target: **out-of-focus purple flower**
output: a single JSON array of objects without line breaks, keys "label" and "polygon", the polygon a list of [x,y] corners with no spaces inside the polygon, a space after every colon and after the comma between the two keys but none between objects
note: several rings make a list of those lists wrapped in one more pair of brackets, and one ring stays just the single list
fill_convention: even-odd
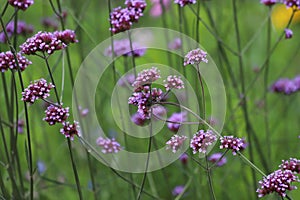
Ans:
[{"label": "out-of-focus purple flower", "polygon": [[87,116],[88,112],[89,114],[89,109],[88,108],[84,108],[84,109],[80,106],[78,106],[78,110],[79,110],[81,116],[83,117]]},{"label": "out-of-focus purple flower", "polygon": [[124,76],[118,80],[118,85],[124,87],[130,85],[132,85],[135,80],[135,75],[133,74],[128,74]]},{"label": "out-of-focus purple flower", "polygon": [[[127,56],[140,57],[144,55],[146,51],[146,48],[144,48],[137,43],[136,42],[132,42],[132,43],[130,46],[130,40],[128,39],[123,39],[119,40],[114,40],[114,46],[113,44],[114,50],[115,57],[116,56]],[[108,56],[112,57],[112,46],[110,45],[105,51],[105,55]],[[132,47],[133,51],[131,51],[131,45]]]},{"label": "out-of-focus purple flower", "polygon": [[300,5],[300,1],[298,0],[282,0],[282,1],[287,7],[288,8],[294,8],[299,9]]},{"label": "out-of-focus purple flower", "polygon": [[263,5],[264,4],[267,6],[271,6],[277,3],[277,0],[262,0],[260,1]]},{"label": "out-of-focus purple flower", "polygon": [[216,135],[210,130],[208,130],[205,132],[204,130],[200,130],[195,134],[194,135],[192,139],[191,138],[190,147],[192,148],[193,152],[193,154],[199,153],[203,153],[205,154],[210,146],[214,143],[217,139]]},{"label": "out-of-focus purple flower", "polygon": [[[158,17],[162,15],[163,10],[160,0],[151,0],[152,6],[150,10],[150,15],[153,17]],[[170,6],[171,0],[163,0],[162,2],[165,10],[168,10]]]},{"label": "out-of-focus purple flower", "polygon": [[63,108],[62,106],[58,106],[50,105],[45,112],[46,116],[46,117],[42,119],[50,124],[48,125],[55,125],[55,123],[61,123],[65,121],[68,118],[69,114],[69,107]]},{"label": "out-of-focus purple flower", "polygon": [[179,157],[181,158],[179,158],[182,164],[185,165],[187,164],[188,160],[188,155],[185,153],[184,153]]},{"label": "out-of-focus purple flower", "polygon": [[171,149],[173,153],[176,153],[178,149],[182,146],[184,142],[187,138],[186,136],[173,135],[170,140],[169,139],[166,143],[167,146],[166,147],[167,151],[169,149]]},{"label": "out-of-focus purple flower", "polygon": [[[25,36],[32,33],[33,31],[33,26],[31,25],[26,24],[24,21],[18,21],[17,24],[16,34]],[[8,23],[6,27],[6,31],[9,38],[13,35],[15,30],[14,27],[15,22],[13,21],[12,21]],[[0,43],[4,43],[8,41],[7,40],[5,33],[3,31],[1,32],[0,33]]]},{"label": "out-of-focus purple flower", "polygon": [[171,50],[176,50],[181,48],[182,47],[182,43],[180,38],[176,38],[168,44],[168,48]]},{"label": "out-of-focus purple flower", "polygon": [[46,170],[46,166],[45,163],[40,160],[38,160],[37,163],[37,170],[39,174],[43,174]]},{"label": "out-of-focus purple flower", "polygon": [[18,133],[23,133],[24,132],[24,128],[25,124],[24,120],[20,119],[19,119],[17,123],[17,127]]},{"label": "out-of-focus purple flower", "polygon": [[69,139],[73,140],[75,135],[80,136],[79,127],[79,123],[75,121],[74,122],[72,125],[70,122],[63,122],[62,125],[63,123],[63,127],[64,128],[60,129],[60,132],[64,135],[65,135],[66,138],[71,138]]},{"label": "out-of-focus purple flower", "polygon": [[135,123],[135,124],[139,126],[143,126],[145,123],[147,119],[143,117],[142,116],[141,114],[137,112],[138,113],[133,114],[131,117],[131,121]]},{"label": "out-of-focus purple flower", "polygon": [[293,31],[290,29],[285,29],[285,38],[288,39],[292,38],[293,34]]},{"label": "out-of-focus purple flower", "polygon": [[210,120],[208,120],[208,124],[211,124],[209,125],[214,126],[219,123],[218,119],[215,118],[211,116],[207,118]]},{"label": "out-of-focus purple flower", "polygon": [[111,138],[107,138],[99,137],[96,142],[98,146],[102,147],[102,153],[106,154],[109,153],[117,153],[122,149],[120,144],[114,139],[116,138],[109,139]]},{"label": "out-of-focus purple flower", "polygon": [[172,191],[172,195],[174,196],[177,196],[181,194],[183,191],[184,193],[184,186],[182,185],[178,185],[180,186],[176,186]]},{"label": "out-of-focus purple flower", "polygon": [[221,142],[220,149],[228,149],[232,150],[232,154],[235,155],[239,152],[245,149],[247,145],[244,139],[243,138],[239,138],[232,136],[223,136],[225,137],[221,137],[220,140]]},{"label": "out-of-focus purple flower", "polygon": [[48,84],[46,80],[42,78],[42,79],[34,81],[34,83],[30,82],[32,83],[22,92],[22,100],[26,102],[28,102],[32,104],[38,99],[45,99],[50,96],[50,90],[55,86],[51,83]]},{"label": "out-of-focus purple flower", "polygon": [[300,75],[297,75],[293,80],[294,84],[297,89],[297,91],[300,90]]},{"label": "out-of-focus purple flower", "polygon": [[263,178],[263,180],[259,181],[260,188],[257,189],[258,197],[262,197],[268,194],[275,192],[279,195],[285,198],[287,190],[288,191],[298,188],[295,186],[290,185],[294,182],[299,182],[299,179],[292,171],[288,170],[282,170],[280,169],[270,174],[266,177]]},{"label": "out-of-focus purple flower", "polygon": [[[1,52],[0,55],[0,71],[3,72],[7,71],[9,69],[19,70],[14,56],[12,52],[10,51],[6,51],[8,52]],[[20,53],[17,53],[16,57],[17,57],[18,64],[20,68],[21,71],[24,71],[27,67],[29,65],[33,63],[30,61]]]},{"label": "out-of-focus purple flower", "polygon": [[185,55],[184,62],[184,66],[188,65],[189,64],[193,64],[191,65],[197,64],[195,65],[202,63],[200,62],[208,63],[208,59],[206,58],[207,56],[207,52],[204,51],[199,48],[192,50]]},{"label": "out-of-focus purple flower", "polygon": [[47,29],[51,29],[55,31],[57,30],[59,26],[58,21],[50,17],[46,17],[41,20],[41,24]]},{"label": "out-of-focus purple flower", "polygon": [[169,75],[165,81],[164,79],[164,84],[165,82],[164,87],[165,87],[167,91],[173,89],[180,89],[184,88],[184,82],[182,81],[180,76],[177,77],[176,75]]},{"label": "out-of-focus purple flower", "polygon": [[289,170],[298,174],[300,174],[300,160],[299,160],[295,158],[291,158],[288,160],[282,160],[282,164],[278,167],[281,168],[283,170]]},{"label": "out-of-focus purple flower", "polygon": [[297,91],[297,86],[296,86],[294,81],[286,78],[284,78],[277,80],[271,87],[271,91],[281,93],[287,94],[288,95],[293,93]]},{"label": "out-of-focus purple flower", "polygon": [[160,71],[155,67],[150,68],[152,69],[146,69],[140,72],[137,77],[133,84],[132,85],[136,91],[138,88],[138,90],[142,89],[145,85],[149,85],[153,83],[155,81],[160,78]]},{"label": "out-of-focus purple flower", "polygon": [[213,163],[217,163],[215,164],[220,167],[221,166],[225,165],[227,162],[227,161],[226,157],[221,157],[224,155],[221,153],[216,153],[212,154],[211,156],[209,156],[208,160]]},{"label": "out-of-focus purple flower", "polygon": [[24,11],[30,6],[34,3],[34,0],[8,0],[8,3],[14,7],[15,7]]},{"label": "out-of-focus purple flower", "polygon": [[182,7],[183,7],[189,4],[194,4],[198,1],[194,0],[174,0],[174,3],[178,4]]},{"label": "out-of-focus purple flower", "polygon": [[156,118],[155,117],[155,116],[162,117],[166,115],[167,113],[167,112],[166,108],[160,105],[155,105],[153,106],[152,107],[152,112],[154,116],[155,114],[154,118],[154,119],[158,119]]},{"label": "out-of-focus purple flower", "polygon": [[176,132],[178,131],[181,125],[181,122],[183,122],[187,120],[187,115],[186,117],[187,113],[185,112],[180,112],[178,113],[173,113],[168,119],[169,123],[168,121],[167,126],[171,131]]}]

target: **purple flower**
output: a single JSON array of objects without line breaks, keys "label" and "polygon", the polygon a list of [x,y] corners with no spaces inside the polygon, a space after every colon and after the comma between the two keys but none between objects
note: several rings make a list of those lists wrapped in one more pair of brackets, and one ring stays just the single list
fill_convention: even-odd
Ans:
[{"label": "purple flower", "polygon": [[181,122],[183,122],[187,120],[186,118],[186,114],[188,113],[185,112],[181,112],[177,113],[173,113],[169,118],[168,121],[167,126],[171,131],[176,132],[178,131],[181,125]]},{"label": "purple flower", "polygon": [[[152,112],[154,116],[162,117],[166,115],[167,113],[167,111],[165,107],[159,105],[156,105],[152,106]],[[154,119],[158,119],[156,118],[154,117]]]},{"label": "purple flower", "polygon": [[178,185],[180,186],[177,186],[173,189],[172,194],[173,196],[177,196],[181,194],[183,191],[184,193],[184,186],[182,185]]},{"label": "purple flower", "polygon": [[292,38],[293,34],[293,31],[290,29],[285,29],[285,38],[288,39]]},{"label": "purple flower", "polygon": [[[158,17],[162,15],[163,11],[162,4],[161,6],[160,0],[151,0],[152,6],[150,11],[150,15],[153,17]],[[168,10],[170,6],[171,0],[163,0],[162,3],[163,1],[163,5],[166,11],[167,10]]]},{"label": "purple flower", "polygon": [[155,67],[150,68],[152,69],[146,69],[140,72],[137,77],[136,79],[132,85],[136,91],[142,89],[145,85],[149,85],[153,83],[155,81],[160,78],[160,71]]},{"label": "purple flower", "polygon": [[145,9],[147,5],[145,1],[146,0],[126,0],[125,3],[125,5],[128,6],[126,7],[130,9],[134,9],[138,12],[143,12]]},{"label": "purple flower", "polygon": [[182,7],[183,7],[189,4],[195,4],[196,2],[196,0],[174,0],[174,3],[178,4]]},{"label": "purple flower", "polygon": [[279,195],[283,197],[287,196],[286,195],[286,191],[288,191],[296,189],[296,186],[294,186],[290,185],[294,182],[299,182],[298,178],[292,171],[288,170],[278,170],[274,172],[263,178],[263,180],[259,181],[260,187],[256,192],[258,193],[258,197],[262,197],[268,194],[275,192]]},{"label": "purple flower", "polygon": [[49,17],[46,17],[42,19],[41,22],[41,23],[45,28],[50,29],[50,28],[54,30],[57,30],[59,25],[58,26],[58,22],[56,20]]},{"label": "purple flower", "polygon": [[232,136],[225,136],[220,138],[221,142],[220,149],[231,149],[234,156],[236,153],[245,149],[247,145],[244,139],[243,138],[239,138]]},{"label": "purple flower", "polygon": [[66,45],[70,44],[71,43],[76,43],[79,41],[76,39],[76,35],[74,31],[72,30],[67,29],[63,31],[55,31],[53,34],[57,39],[61,41]]},{"label": "purple flower", "polygon": [[89,114],[89,109],[88,108],[84,108],[84,109],[80,106],[78,106],[78,110],[79,110],[81,116],[83,117],[87,116],[88,112]]},{"label": "purple flower", "polygon": [[46,166],[45,163],[39,160],[37,162],[37,170],[39,174],[43,174],[46,170]]},{"label": "purple flower", "polygon": [[271,91],[281,93],[283,93],[287,95],[291,94],[297,91],[298,89],[298,88],[294,81],[286,78],[284,78],[277,80],[271,87]]},{"label": "purple flower", "polygon": [[98,146],[102,147],[102,153],[106,154],[109,153],[117,153],[121,150],[121,146],[120,145],[115,139],[116,138],[109,139],[111,138],[106,138],[106,139],[102,137],[99,137],[96,142]]},{"label": "purple flower", "polygon": [[63,108],[62,106],[58,106],[50,105],[45,112],[46,116],[46,117],[42,119],[50,124],[48,125],[55,125],[55,123],[60,123],[64,122],[68,117],[69,115],[69,108]]},{"label": "purple flower", "polygon": [[199,48],[192,50],[185,55],[184,62],[184,66],[189,65],[187,64],[192,64],[192,65],[196,64],[197,65],[201,63],[201,62],[208,63],[208,61],[206,57],[207,57],[207,52],[204,51]]},{"label": "purple flower", "polygon": [[289,170],[298,174],[300,174],[300,160],[298,160],[295,158],[291,158],[288,160],[282,160],[282,164],[279,167],[283,170]]},{"label": "purple flower", "polygon": [[182,43],[180,38],[176,38],[168,44],[168,48],[171,50],[176,50],[181,48],[182,47]]},{"label": "purple flower", "polygon": [[294,84],[298,91],[300,88],[300,75],[297,76],[292,80]]},{"label": "purple flower", "polygon": [[24,11],[30,6],[34,3],[34,0],[8,0],[8,3],[14,7],[15,7]]},{"label": "purple flower", "polygon": [[167,80],[164,80],[164,84],[165,82],[164,87],[165,87],[167,91],[173,89],[173,88],[176,89],[180,89],[184,88],[184,82],[182,81],[180,76],[177,77],[176,75],[169,75],[167,78]]},{"label": "purple flower", "polygon": [[[32,25],[28,25],[23,21],[18,21],[17,24],[16,34],[21,35],[27,36],[25,35],[30,34],[33,32],[33,27]],[[14,26],[15,22],[13,21],[12,21],[8,23],[6,27],[6,30],[9,38],[13,35],[15,30]],[[7,42],[7,40],[6,36],[4,32],[0,32],[0,42],[3,43]]]},{"label": "purple flower", "polygon": [[55,86],[51,83],[48,84],[46,80],[45,79],[41,79],[39,80],[34,81],[34,83],[30,82],[32,83],[22,92],[22,100],[26,102],[28,102],[32,104],[38,99],[45,99],[50,96],[50,90]]},{"label": "purple flower", "polygon": [[62,125],[63,123],[63,127],[64,128],[60,129],[60,132],[64,135],[65,135],[66,138],[71,138],[69,139],[73,140],[75,135],[80,136],[79,127],[78,121],[77,123],[75,120],[73,124],[70,124],[70,122],[63,122]]},{"label": "purple flower", "polygon": [[166,142],[167,148],[166,146],[167,151],[169,149],[171,149],[173,153],[176,153],[178,149],[182,146],[184,142],[187,138],[186,136],[173,135],[170,140]]},{"label": "purple flower", "polygon": [[190,147],[192,148],[193,152],[193,154],[196,154],[197,152],[205,154],[210,146],[214,143],[217,139],[216,135],[210,130],[208,130],[205,132],[204,130],[200,130],[195,134],[194,135],[192,139],[191,138]]},{"label": "purple flower", "polygon": [[[3,72],[7,71],[9,69],[19,70],[14,56],[12,52],[10,51],[6,51],[8,52],[1,52],[0,55],[0,71]],[[33,63],[30,61],[20,53],[17,53],[16,57],[17,57],[18,64],[20,68],[21,71],[24,71],[27,67],[29,65]]]},{"label": "purple flower", "polygon": [[20,119],[19,119],[17,123],[17,127],[18,133],[23,133],[24,132],[23,127],[24,129],[25,124],[24,120]]},{"label": "purple flower", "polygon": [[215,153],[211,155],[208,159],[210,162],[215,163],[216,163],[216,165],[220,167],[221,166],[225,165],[227,162],[227,161],[226,157],[221,157],[224,155],[221,153]]},{"label": "purple flower", "polygon": [[299,9],[300,5],[300,0],[282,0],[285,5],[289,8],[289,7],[294,8],[294,7]]},{"label": "purple flower", "polygon": [[141,114],[137,112],[138,113],[133,114],[131,117],[131,121],[135,123],[135,124],[139,126],[143,126],[145,123],[147,119],[143,117],[142,116]]},{"label": "purple flower", "polygon": [[[138,43],[134,42],[131,43],[131,45],[130,44],[130,40],[128,39],[124,39],[120,40],[114,40],[114,46],[113,44],[114,49],[114,52],[115,56],[127,56],[140,57],[144,55],[146,51],[146,48],[141,47]],[[112,57],[112,46],[110,45],[105,51],[105,55]],[[131,51],[131,46],[132,46],[133,51]]]},{"label": "purple flower", "polygon": [[181,158],[179,158],[182,164],[185,165],[187,164],[188,160],[188,155],[185,153],[184,153],[179,157]]},{"label": "purple flower", "polygon": [[128,74],[124,76],[118,80],[118,85],[124,87],[128,85],[132,85],[135,80],[135,75],[133,74]]},{"label": "purple flower", "polygon": [[277,0],[262,0],[260,1],[263,5],[264,4],[267,6],[271,6],[277,3]]}]

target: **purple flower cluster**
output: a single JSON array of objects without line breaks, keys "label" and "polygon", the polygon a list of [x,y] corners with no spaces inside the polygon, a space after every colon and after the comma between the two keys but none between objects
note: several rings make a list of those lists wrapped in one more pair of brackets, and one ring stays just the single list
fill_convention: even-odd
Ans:
[{"label": "purple flower cluster", "polygon": [[78,121],[77,123],[75,120],[73,124],[72,124],[69,122],[63,122],[62,125],[63,123],[63,127],[64,128],[60,129],[60,132],[64,135],[65,135],[66,138],[71,138],[69,139],[73,140],[75,135],[80,136],[79,127]]},{"label": "purple flower cluster", "polygon": [[215,163],[216,163],[216,165],[220,167],[221,166],[225,165],[227,162],[226,156],[225,158],[222,153],[215,153],[211,155],[208,159],[210,162]]},{"label": "purple flower cluster", "polygon": [[277,3],[277,0],[261,0],[260,2],[263,4],[268,5],[266,6],[271,6]]},{"label": "purple flower cluster", "polygon": [[183,191],[184,193],[184,186],[182,185],[178,185],[180,186],[176,186],[172,191],[172,195],[174,196],[177,196],[181,194]]},{"label": "purple flower cluster", "polygon": [[8,3],[14,7],[15,7],[24,11],[30,6],[34,3],[34,0],[8,0]]},{"label": "purple flower cluster", "polygon": [[[3,72],[7,71],[9,69],[19,70],[14,56],[12,52],[10,51],[6,51],[8,52],[1,52],[0,55],[0,71]],[[18,64],[20,68],[21,71],[24,71],[27,67],[29,65],[33,63],[30,61],[20,53],[17,53],[16,55]]]},{"label": "purple flower cluster", "polygon": [[55,86],[51,83],[48,84],[46,80],[44,79],[39,79],[41,80],[37,80],[30,84],[22,93],[22,98],[21,100],[28,102],[32,104],[38,99],[45,99],[50,96],[50,90]]},{"label": "purple flower cluster", "polygon": [[210,146],[214,143],[217,139],[216,135],[210,130],[208,130],[205,132],[204,130],[200,130],[195,134],[194,135],[192,139],[191,138],[190,147],[192,148],[193,152],[193,154],[196,154],[197,152],[205,154]]},{"label": "purple flower cluster", "polygon": [[[18,21],[17,23],[16,34],[21,35],[27,36],[25,35],[30,34],[33,32],[33,26],[31,25],[26,24],[24,21]],[[14,21],[12,21],[8,23],[6,27],[6,31],[9,38],[14,34],[15,29],[14,24],[15,24]],[[7,40],[5,33],[3,31],[1,32],[0,33],[0,41],[1,43],[5,43]]]},{"label": "purple flower cluster", "polygon": [[168,121],[167,126],[171,131],[176,132],[178,131],[181,125],[181,122],[183,122],[187,120],[187,116],[186,118],[187,113],[185,112],[180,112],[178,113],[173,113],[168,119],[169,123]]},{"label": "purple flower cluster", "polygon": [[285,29],[285,38],[288,39],[292,38],[293,34],[293,31],[290,29]]},{"label": "purple flower cluster", "polygon": [[135,80],[135,75],[133,74],[128,74],[124,76],[118,80],[118,85],[122,87],[129,86],[127,85],[132,85]]},{"label": "purple flower cluster", "polygon": [[20,46],[21,50],[24,54],[30,55],[31,54],[35,54],[38,52],[44,52],[49,54],[49,55],[53,53],[55,51],[60,50],[66,48],[69,43],[73,43],[77,42],[75,33],[71,30],[64,30],[64,31],[46,32],[39,32],[30,38],[27,39],[25,43],[24,43]]},{"label": "purple flower cluster", "polygon": [[184,83],[178,75],[178,77],[175,75],[169,75],[167,78],[167,80],[164,80],[164,84],[165,82],[164,87],[165,87],[167,91],[173,89],[173,88],[177,89],[181,89],[184,88]]},{"label": "purple flower cluster", "polygon": [[231,149],[234,156],[236,153],[245,149],[247,145],[244,139],[243,138],[239,138],[232,136],[225,136],[220,138],[221,142],[220,149]]},{"label": "purple flower cluster", "polygon": [[282,4],[283,3],[289,8],[294,8],[299,9],[300,7],[300,0],[282,0]]},{"label": "purple flower cluster", "polygon": [[[144,55],[146,51],[146,48],[141,47],[138,43],[134,42],[131,43],[131,45],[130,44],[130,40],[128,39],[124,39],[120,40],[114,40],[113,46],[114,48],[114,55],[118,57],[119,56],[127,56],[140,57]],[[109,46],[105,51],[105,55],[112,57],[112,46]],[[131,46],[132,46],[133,51],[131,51]]]},{"label": "purple flower cluster", "polygon": [[116,138],[109,139],[111,138],[106,138],[106,139],[102,137],[99,137],[96,142],[98,146],[102,147],[102,153],[106,154],[107,153],[117,153],[122,149],[120,144],[114,139]]},{"label": "purple flower cluster", "polygon": [[300,77],[299,75],[294,78],[295,79],[282,78],[276,81],[271,87],[271,91],[278,93],[282,93],[288,95],[292,94],[300,90]]},{"label": "purple flower cluster", "polygon": [[184,142],[187,138],[186,136],[173,135],[170,140],[166,142],[167,148],[166,146],[167,151],[169,149],[171,149],[173,153],[177,153],[175,152],[182,146]]},{"label": "purple flower cluster", "polygon": [[168,44],[168,48],[171,50],[176,50],[181,48],[182,47],[182,43],[180,38],[176,38]]},{"label": "purple flower cluster", "polygon": [[192,65],[196,64],[197,65],[201,63],[201,62],[208,63],[208,61],[206,57],[207,57],[207,52],[204,51],[199,48],[192,50],[187,53],[187,55],[185,55],[184,62],[184,66],[189,65],[187,64],[192,64]]},{"label": "purple flower cluster", "polygon": [[189,4],[194,4],[198,1],[194,0],[174,0],[174,3],[178,4],[182,7],[183,7]]},{"label": "purple flower cluster", "polygon": [[113,9],[113,10],[110,14],[110,22],[112,26],[110,29],[114,34],[125,31],[130,29],[134,22],[138,22],[139,18],[143,16],[143,12],[147,5],[145,1],[143,0],[126,0],[125,4],[127,8],[118,7]]},{"label": "purple flower cluster", "polygon": [[275,192],[279,195],[283,197],[287,196],[286,195],[286,191],[288,191],[296,189],[296,186],[294,186],[290,185],[294,182],[299,182],[298,178],[292,171],[288,170],[282,170],[280,169],[276,171],[263,178],[263,180],[259,181],[260,187],[256,192],[258,193],[258,197],[262,197],[268,194]]},{"label": "purple flower cluster", "polygon": [[132,85],[136,91],[142,90],[145,85],[149,85],[153,83],[155,81],[160,78],[160,71],[155,67],[150,68],[152,69],[146,69],[140,72],[137,77],[133,84]]},{"label": "purple flower cluster", "polygon": [[61,123],[65,121],[68,118],[69,114],[69,108],[64,108],[61,106],[59,106],[49,105],[45,112],[46,116],[43,120],[49,123],[49,125],[55,125],[55,123]]},{"label": "purple flower cluster", "polygon": [[143,126],[145,124],[146,120],[139,112],[137,112],[131,116],[131,121],[135,123],[135,124],[139,126]]},{"label": "purple flower cluster", "polygon": [[279,167],[283,170],[289,170],[296,173],[300,174],[300,160],[299,160],[295,158],[291,158],[288,160],[282,160],[282,164]]}]

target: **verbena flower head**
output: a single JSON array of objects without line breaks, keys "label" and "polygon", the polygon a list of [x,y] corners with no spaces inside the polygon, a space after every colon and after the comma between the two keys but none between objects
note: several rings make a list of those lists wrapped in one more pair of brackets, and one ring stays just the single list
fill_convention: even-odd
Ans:
[{"label": "verbena flower head", "polygon": [[99,137],[96,142],[98,146],[102,147],[102,153],[106,154],[109,153],[117,153],[122,149],[120,144],[114,139],[116,138],[109,139],[111,138],[107,138]]},{"label": "verbena flower head", "polygon": [[289,170],[298,174],[300,174],[300,160],[299,160],[295,158],[291,158],[288,160],[282,160],[282,164],[279,167],[283,170]]},{"label": "verbena flower head", "polygon": [[181,125],[181,122],[183,122],[187,120],[187,115],[186,117],[187,113],[185,112],[180,112],[178,113],[173,113],[168,119],[169,123],[168,121],[167,126],[171,131],[176,132],[178,131]]},{"label": "verbena flower head", "polygon": [[[120,40],[114,40],[113,46],[114,48],[114,52],[115,56],[127,56],[140,57],[144,55],[146,51],[146,48],[144,48],[137,43],[136,42],[132,42],[132,43],[130,46],[130,40],[128,39],[122,39]],[[110,45],[105,51],[105,55],[112,57],[112,46]],[[131,45],[132,47],[133,51],[131,51]]]},{"label": "verbena flower head", "polygon": [[[150,11],[150,15],[153,17],[158,17],[162,15],[163,11],[163,10],[160,0],[151,0],[152,6]],[[168,10],[170,6],[171,0],[162,0],[163,5],[165,10]]]},{"label": "verbena flower head", "polygon": [[167,144],[166,149],[168,149],[166,150],[171,149],[173,153],[176,153],[178,149],[182,146],[184,142],[187,138],[186,136],[173,135],[170,140],[166,142],[166,146]]},{"label": "verbena flower head", "polygon": [[278,93],[285,93],[283,94],[289,95],[297,91],[298,89],[298,88],[294,81],[286,78],[282,78],[278,80],[271,86],[271,91]]},{"label": "verbena flower head", "polygon": [[208,160],[213,163],[216,163],[216,166],[220,166],[219,167],[224,165],[228,162],[227,161],[226,157],[221,157],[224,155],[221,153],[216,153],[212,154],[211,156],[209,156]]},{"label": "verbena flower head", "polygon": [[[32,33],[33,31],[33,26],[31,25],[26,24],[24,21],[17,21],[17,23],[16,34],[25,36]],[[12,21],[8,23],[6,27],[6,31],[9,38],[13,35],[15,31],[15,26],[14,28],[15,23],[16,22]],[[3,43],[7,42],[7,38],[8,39],[3,31],[1,32],[0,33],[0,42]]]},{"label": "verbena flower head", "polygon": [[180,89],[184,88],[184,82],[182,81],[180,76],[173,75],[169,75],[165,81],[164,79],[164,84],[165,82],[164,87],[165,87],[167,91],[173,89]]},{"label": "verbena flower head", "polygon": [[300,5],[300,0],[281,0],[288,8],[299,9]]},{"label": "verbena flower head", "polygon": [[194,154],[199,153],[197,152],[205,154],[210,146],[214,143],[217,139],[216,135],[210,130],[208,130],[205,132],[204,130],[200,130],[195,134],[194,135],[192,139],[191,138],[190,146],[192,149]]},{"label": "verbena flower head", "polygon": [[14,7],[15,7],[24,11],[30,6],[34,3],[34,0],[8,0],[8,3]]},{"label": "verbena flower head", "polygon": [[72,125],[71,123],[67,121],[68,122],[63,122],[62,125],[63,123],[63,127],[64,128],[60,129],[60,132],[64,135],[65,135],[66,138],[71,138],[69,139],[73,140],[75,135],[80,136],[79,127],[79,123],[75,121],[74,122]]},{"label": "verbena flower head", "polygon": [[66,45],[70,44],[71,43],[76,43],[79,41],[76,39],[76,35],[74,31],[73,30],[65,29],[67,30],[59,31],[55,31],[53,34],[57,39],[61,41]]},{"label": "verbena flower head", "polygon": [[268,5],[266,6],[271,6],[277,3],[277,0],[261,0],[260,2],[263,4]]},{"label": "verbena flower head", "polygon": [[46,116],[43,120],[49,123],[49,125],[55,125],[55,123],[61,123],[65,121],[68,118],[69,114],[69,109],[68,107],[64,108],[61,106],[59,106],[49,105],[45,112]]},{"label": "verbena flower head", "polygon": [[145,123],[147,119],[143,117],[140,113],[136,112],[138,113],[133,114],[131,117],[131,121],[135,123],[135,124],[139,126],[143,126]]},{"label": "verbena flower head", "polygon": [[136,89],[138,89],[142,88],[146,85],[150,85],[151,84],[155,81],[160,78],[160,71],[155,67],[150,68],[152,69],[146,69],[140,72],[137,77],[135,81],[132,85],[136,91]]},{"label": "verbena flower head", "polygon": [[[19,70],[18,69],[17,63],[13,54],[11,51],[6,51],[8,52],[1,52],[0,55],[0,71],[3,72],[7,71],[9,69]],[[29,65],[33,63],[30,61],[20,53],[17,53],[16,57],[17,57],[18,64],[20,68],[21,71],[24,71],[27,67]]]},{"label": "verbena flower head", "polygon": [[202,63],[200,62],[208,63],[208,61],[206,57],[207,57],[207,52],[204,51],[199,48],[192,50],[189,52],[187,54],[184,59],[184,66],[188,65],[189,64],[193,64],[191,65],[197,64],[195,65]]},{"label": "verbena flower head", "polygon": [[232,154],[235,155],[236,155],[236,153],[245,149],[247,145],[244,139],[243,138],[239,138],[232,136],[225,136],[220,138],[221,142],[220,149],[228,149],[232,150]]},{"label": "verbena flower head", "polygon": [[45,99],[50,96],[50,90],[55,86],[51,83],[48,84],[46,80],[42,78],[42,79],[34,81],[34,83],[30,82],[32,83],[22,92],[22,100],[26,102],[28,102],[32,104],[38,99]]},{"label": "verbena flower head", "polygon": [[124,76],[118,80],[118,85],[122,87],[124,87],[132,85],[135,80],[135,75],[133,74],[128,74]]},{"label": "verbena flower head", "polygon": [[173,196],[177,196],[181,194],[184,190],[184,186],[182,185],[178,185],[180,186],[176,186],[172,191],[172,194]]},{"label": "verbena flower head", "polygon": [[189,4],[194,4],[198,1],[194,0],[174,0],[174,3],[178,4],[182,7],[183,7]]},{"label": "verbena flower head", "polygon": [[298,178],[292,171],[288,170],[282,170],[280,169],[270,174],[266,177],[263,178],[263,180],[259,181],[260,188],[257,189],[258,197],[262,197],[268,194],[276,192],[279,196],[285,197],[287,191],[293,190],[297,188],[298,187],[294,186],[290,185],[294,182],[299,182]]},{"label": "verbena flower head", "polygon": [[293,34],[293,31],[290,29],[285,29],[285,38],[288,39],[292,38]]},{"label": "verbena flower head", "polygon": [[145,1],[146,0],[126,0],[125,2],[125,6],[126,4],[127,8],[131,9],[134,9],[139,12],[143,12],[145,9],[147,5]]},{"label": "verbena flower head", "polygon": [[179,158],[182,164],[186,165],[188,161],[188,155],[185,153],[184,153],[179,157],[181,158]]}]

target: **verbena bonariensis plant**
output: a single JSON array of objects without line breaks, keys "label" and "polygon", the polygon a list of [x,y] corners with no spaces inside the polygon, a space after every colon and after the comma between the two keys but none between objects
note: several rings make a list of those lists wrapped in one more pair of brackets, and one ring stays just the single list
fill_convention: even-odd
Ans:
[{"label": "verbena bonariensis plant", "polygon": [[[0,194],[2,199],[51,199],[56,198],[71,199],[127,199],[255,199],[259,197],[275,199],[299,199],[297,187],[299,181],[300,163],[297,157],[299,149],[298,94],[300,83],[298,67],[299,59],[299,0],[216,1],[174,0],[132,0],[95,2],[63,1],[3,0],[0,9],[0,59],[1,87],[0,132],[1,136],[0,161]],[[89,52],[100,41],[105,40],[108,35],[114,36],[109,39],[110,44],[100,51],[105,59],[112,62],[99,84],[96,97],[84,97],[95,99],[97,116],[106,136],[88,134],[99,132],[92,126],[81,124],[81,119],[90,119],[90,106],[78,104],[80,97],[73,88],[75,82],[75,73]],[[218,128],[223,121],[212,114],[213,106],[209,98],[211,91],[205,71],[211,69],[213,62],[217,64],[224,82],[227,93],[227,109],[223,129]],[[181,35],[172,36],[170,30],[156,38],[149,32],[136,33],[134,28],[157,26],[174,29],[202,44],[194,46]],[[179,159],[165,168],[157,168],[158,172],[148,171],[152,166],[152,152],[157,153],[157,166],[175,155]],[[110,110],[112,91],[116,92],[118,108],[116,108],[122,123],[114,124]],[[124,159],[131,168],[141,165],[139,173],[117,171],[118,165]],[[182,57],[150,48],[157,41],[166,44],[166,49]],[[127,156],[127,152],[144,153],[146,161],[139,164],[138,159]],[[199,110],[192,108],[191,96],[187,95],[190,88],[195,91]],[[138,138],[140,133],[149,133],[148,138]],[[154,132],[161,122],[159,135]],[[91,155],[97,157],[104,165],[99,164]],[[172,70],[163,70],[168,63]],[[187,105],[180,104],[182,99],[188,101]],[[78,111],[77,119],[70,115]],[[129,117],[130,127],[125,123]],[[137,131],[127,135],[131,129]],[[112,164],[104,162],[107,158]],[[59,145],[66,141],[68,145]]]}]

